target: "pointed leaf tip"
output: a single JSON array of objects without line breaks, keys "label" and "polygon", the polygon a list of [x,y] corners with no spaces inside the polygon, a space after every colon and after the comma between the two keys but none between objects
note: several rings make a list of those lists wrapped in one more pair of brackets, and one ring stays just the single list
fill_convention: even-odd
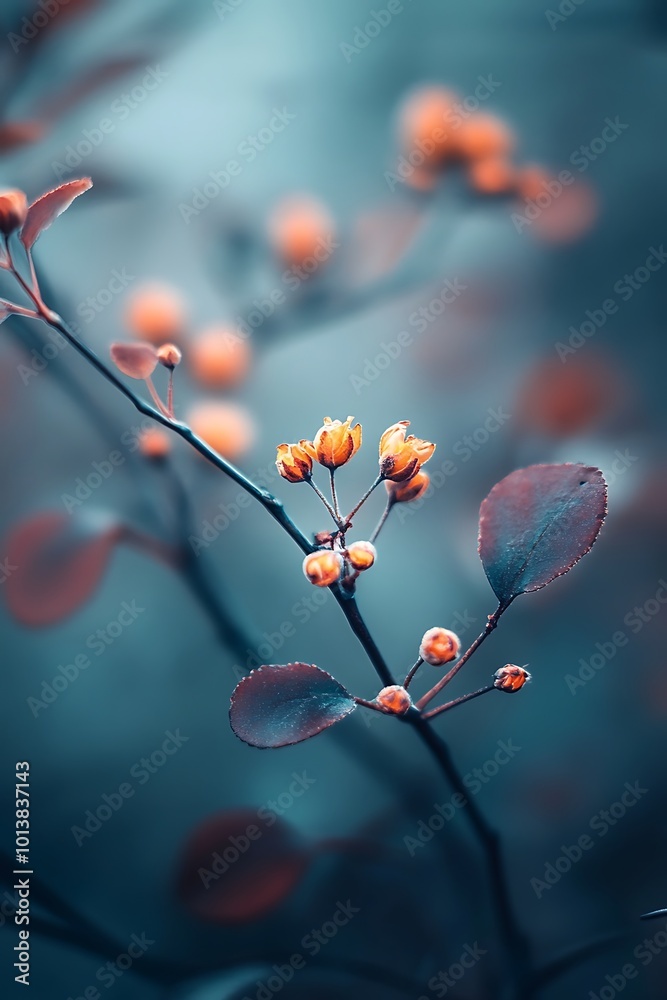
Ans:
[{"label": "pointed leaf tip", "polygon": [[87,177],[70,181],[54,189],[47,192],[33,202],[30,206],[20,236],[21,241],[27,250],[30,250],[41,233],[50,226],[55,219],[71,205],[75,198],[92,188],[92,178]]},{"label": "pointed leaf tip", "polygon": [[495,485],[481,505],[479,528],[479,553],[488,579],[501,604],[506,606],[518,595],[539,590],[571,569],[590,549],[597,538],[607,511],[607,485],[599,469],[579,464],[536,465],[515,471]]},{"label": "pointed leaf tip", "polygon": [[239,738],[250,745],[261,748],[272,748],[295,744],[315,735],[344,718],[357,708],[355,700],[338,681],[325,671],[313,665],[298,662],[285,665],[263,665],[241,681],[233,693],[230,708],[230,721],[232,729]]}]

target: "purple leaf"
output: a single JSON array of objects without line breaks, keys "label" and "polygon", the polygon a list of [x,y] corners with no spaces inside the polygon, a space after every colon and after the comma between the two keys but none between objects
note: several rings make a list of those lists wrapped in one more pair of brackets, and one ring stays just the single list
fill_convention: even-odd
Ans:
[{"label": "purple leaf", "polygon": [[506,606],[518,595],[539,590],[571,569],[590,549],[597,537],[605,517],[607,508],[607,487],[601,472],[597,468],[568,463],[556,465],[536,465],[513,472],[494,486],[480,507],[479,553],[488,579],[502,606]]},{"label": "purple leaf", "polygon": [[350,714],[357,707],[354,699],[338,681],[316,666],[298,662],[286,665],[264,665],[242,680],[233,692],[230,708],[230,720],[233,731],[240,739],[253,746],[265,748],[295,744],[317,734]]},{"label": "purple leaf", "polygon": [[20,236],[21,241],[27,250],[31,249],[36,240],[43,231],[51,225],[53,221],[69,207],[76,198],[92,187],[92,180],[88,177],[67,182],[54,189],[47,192],[30,205]]}]

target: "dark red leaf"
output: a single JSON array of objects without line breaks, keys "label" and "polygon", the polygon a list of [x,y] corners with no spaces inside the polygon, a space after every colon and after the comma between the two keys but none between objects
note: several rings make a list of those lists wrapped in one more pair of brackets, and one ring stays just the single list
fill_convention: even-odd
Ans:
[{"label": "dark red leaf", "polygon": [[316,666],[298,662],[286,665],[263,665],[241,681],[232,695],[230,710],[230,721],[233,730],[238,737],[250,745],[262,748],[286,746],[297,743],[317,734],[350,714],[356,707],[355,701],[342,685],[326,672]]},{"label": "dark red leaf", "polygon": [[151,376],[158,363],[158,355],[156,349],[149,343],[139,342],[137,343],[113,343],[110,348],[111,358],[119,369],[127,376],[137,379],[145,379]]},{"label": "dark red leaf", "polygon": [[20,238],[26,249],[30,249],[43,231],[50,226],[55,219],[70,206],[74,199],[92,187],[92,181],[89,177],[68,182],[44,194],[30,205]]},{"label": "dark red leaf", "polygon": [[202,919],[220,923],[235,923],[258,919],[280,904],[293,889],[306,871],[312,859],[312,852],[299,834],[285,821],[271,813],[266,814],[271,822],[261,818],[261,810],[237,809],[216,814],[197,827],[185,846],[178,872],[177,887],[178,896],[190,912]]},{"label": "dark red leaf", "polygon": [[495,485],[482,504],[480,511],[479,552],[487,576],[501,604],[506,606],[519,594],[538,590],[568,571],[588,552],[597,537],[606,514],[607,486],[599,469],[568,463],[555,465],[535,465],[512,473]]},{"label": "dark red leaf", "polygon": [[114,546],[123,534],[122,526],[105,518],[101,524],[98,519],[71,516],[63,512],[49,511],[35,516],[16,525],[6,543],[8,574],[5,586],[5,595],[10,612],[22,624],[33,627],[47,626],[60,621],[74,612],[92,596],[104,573]]}]

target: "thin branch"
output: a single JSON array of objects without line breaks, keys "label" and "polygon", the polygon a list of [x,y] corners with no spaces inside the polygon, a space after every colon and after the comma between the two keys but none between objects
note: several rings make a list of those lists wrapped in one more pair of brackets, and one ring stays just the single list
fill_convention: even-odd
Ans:
[{"label": "thin branch", "polygon": [[388,517],[390,512],[394,505],[394,502],[390,498],[387,502],[385,509],[378,523],[370,536],[371,543],[375,542]]},{"label": "thin branch", "polygon": [[414,665],[409,670],[403,683],[403,687],[406,689],[408,688],[412,680],[421,666],[424,662],[423,657],[419,656]]},{"label": "thin branch", "polygon": [[417,706],[421,711],[453,678],[496,627],[501,616],[510,604],[501,604],[493,615],[489,616],[484,630],[474,641],[471,645],[454,664],[450,670],[417,702]]},{"label": "thin branch", "polygon": [[446,711],[496,689],[494,685],[488,685],[471,693],[461,696],[442,705],[430,711],[422,714],[423,719],[431,719]]},{"label": "thin branch", "polygon": [[339,526],[342,522],[335,484],[335,468],[329,468],[330,478],[330,484],[333,506],[336,521]]},{"label": "thin branch", "polygon": [[339,530],[341,527],[341,520],[337,517],[333,508],[325,496],[317,486],[311,476],[307,481],[321,501],[334,521],[334,522]]},{"label": "thin branch", "polygon": [[377,487],[383,480],[383,476],[379,475],[378,476],[371,486],[361,498],[353,509],[347,516],[345,520],[345,525],[350,527],[352,519]]}]

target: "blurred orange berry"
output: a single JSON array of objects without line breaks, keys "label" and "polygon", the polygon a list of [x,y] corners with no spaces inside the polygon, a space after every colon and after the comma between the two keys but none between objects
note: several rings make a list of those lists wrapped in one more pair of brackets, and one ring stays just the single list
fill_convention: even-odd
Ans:
[{"label": "blurred orange berry", "polygon": [[122,373],[130,377],[144,380],[150,377],[158,364],[158,357],[155,348],[149,343],[111,343],[110,348],[110,354],[113,361]]},{"label": "blurred orange berry", "polygon": [[247,410],[235,404],[209,401],[194,404],[190,411],[187,422],[196,435],[203,439],[209,446],[225,458],[233,461],[245,453],[252,444],[255,434],[253,422]]},{"label": "blurred orange berry", "polygon": [[516,182],[516,171],[510,160],[501,156],[497,156],[472,161],[467,172],[471,184],[475,190],[482,194],[504,194],[514,189]]},{"label": "blurred orange berry", "polygon": [[434,666],[441,666],[453,660],[458,656],[460,649],[460,640],[454,632],[440,627],[433,627],[424,633],[419,649],[419,655],[424,661]]},{"label": "blurred orange berry", "polygon": [[332,585],[340,578],[344,565],[341,553],[327,549],[314,552],[306,556],[303,562],[303,572],[311,584],[320,587],[327,587]]},{"label": "blurred orange berry", "polygon": [[406,430],[410,425],[410,421],[399,421],[384,432],[380,440],[379,453],[380,474],[384,479],[388,479],[398,482],[404,482],[411,479],[419,472],[421,465],[428,461],[435,450],[435,444],[417,438],[413,435],[406,436]]},{"label": "blurred orange berry", "polygon": [[182,354],[178,347],[172,344],[163,344],[157,351],[157,357],[159,362],[165,367],[172,369],[178,365],[182,359]]},{"label": "blurred orange berry", "polygon": [[213,388],[226,387],[237,384],[245,377],[250,367],[251,349],[248,340],[236,333],[235,329],[222,325],[214,325],[207,328],[197,335],[188,350],[188,359],[194,375],[203,385]]},{"label": "blurred orange berry", "polygon": [[335,225],[332,217],[324,205],[315,199],[307,196],[294,196],[285,199],[276,206],[269,219],[269,240],[276,255],[285,263],[291,265],[302,265],[313,260],[313,270],[325,262],[332,252],[331,241],[335,233]]},{"label": "blurred orange berry", "polygon": [[181,339],[185,325],[185,305],[182,296],[169,285],[158,283],[144,283],[128,296],[124,317],[124,322],[131,333],[136,337],[147,340],[158,346],[171,341]]},{"label": "blurred orange berry", "polygon": [[494,687],[508,693],[513,693],[520,690],[526,683],[531,681],[531,674],[522,667],[510,664],[507,664],[495,672]]},{"label": "blurred orange berry", "polygon": [[392,503],[403,502],[410,502],[419,498],[425,493],[430,484],[430,478],[428,474],[422,470],[404,482],[394,482],[390,480],[385,480],[385,487]]},{"label": "blurred orange berry", "polygon": [[398,715],[405,715],[412,705],[412,700],[407,690],[403,687],[399,685],[392,685],[384,688],[379,692],[376,698],[377,704],[387,713]]},{"label": "blurred orange berry", "polygon": [[[456,150],[454,142],[451,117],[457,98],[456,94],[444,88],[436,86],[426,86],[418,89],[409,94],[403,103],[399,113],[399,140],[403,151],[418,177],[416,186],[423,190],[423,166],[433,168],[441,165],[444,160],[453,156]],[[411,175],[407,181],[415,180]]]},{"label": "blurred orange berry", "polygon": [[362,429],[360,423],[352,427],[353,417],[349,416],[345,422],[336,419],[332,421],[330,417],[325,417],[322,427],[318,430],[313,442],[301,440],[300,445],[304,448],[313,460],[317,461],[326,468],[335,469],[347,463],[354,455],[360,447],[362,438]]},{"label": "blurred orange berry", "polygon": [[171,452],[171,442],[168,433],[158,428],[148,428],[143,430],[138,440],[139,450],[142,455],[149,459],[158,460],[165,458]]},{"label": "blurred orange berry", "polygon": [[535,201],[538,197],[546,192],[546,186],[550,179],[550,175],[545,169],[538,165],[534,164],[529,164],[517,170],[516,187],[519,197],[527,201]]},{"label": "blurred orange berry", "polygon": [[346,550],[347,558],[354,569],[360,572],[368,569],[373,565],[377,557],[377,552],[374,545],[368,541],[358,541],[350,544]]},{"label": "blurred orange berry", "polygon": [[0,232],[6,236],[21,228],[25,221],[28,209],[28,204],[26,196],[23,192],[17,189],[5,189],[0,191]]},{"label": "blurred orange berry", "polygon": [[312,471],[312,460],[310,456],[301,444],[290,444],[282,443],[277,448],[276,466],[281,476],[292,483],[302,482],[310,479]]},{"label": "blurred orange berry", "polygon": [[513,151],[515,144],[515,138],[509,127],[501,120],[492,114],[479,112],[464,120],[458,130],[457,140],[461,155],[466,158],[473,160],[500,157],[506,157]]}]

